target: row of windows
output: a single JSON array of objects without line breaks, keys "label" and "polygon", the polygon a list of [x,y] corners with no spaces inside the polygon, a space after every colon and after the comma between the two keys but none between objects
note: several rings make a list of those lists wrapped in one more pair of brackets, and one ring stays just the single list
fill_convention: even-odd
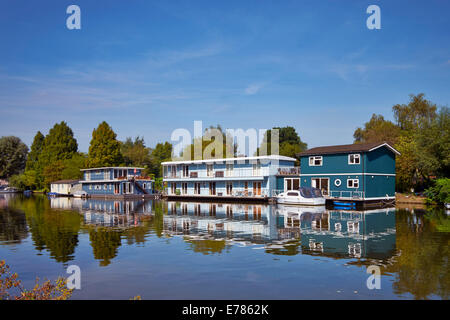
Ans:
[{"label": "row of windows", "polygon": [[[112,190],[113,186],[113,184],[103,184],[103,188],[101,184],[96,184],[94,185],[90,184],[89,186],[89,190],[108,190]],[[143,189],[151,189],[151,183],[143,183],[142,185]]]},{"label": "row of windows", "polygon": [[[309,159],[309,166],[322,166],[323,164],[323,157],[321,156],[310,156]],[[360,164],[360,158],[361,158],[360,154],[349,154],[348,157],[348,164]]]}]

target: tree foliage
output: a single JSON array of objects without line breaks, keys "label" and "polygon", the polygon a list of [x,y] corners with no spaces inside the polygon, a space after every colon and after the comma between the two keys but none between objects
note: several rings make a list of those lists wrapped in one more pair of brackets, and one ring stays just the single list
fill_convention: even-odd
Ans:
[{"label": "tree foliage", "polygon": [[138,136],[133,141],[131,137],[126,138],[125,142],[121,142],[121,152],[124,159],[125,165],[130,166],[138,166],[142,167],[148,165],[150,161],[150,154],[151,150],[145,146],[144,139]]},{"label": "tree foliage", "polygon": [[438,110],[436,105],[425,98],[423,93],[415,95],[410,95],[410,100],[408,104],[395,104],[392,109],[395,123],[385,120],[383,116],[373,114],[369,122],[365,123],[363,128],[357,128],[354,133],[355,143],[390,141],[401,154],[397,157],[396,166],[397,175],[396,176],[397,190],[402,191],[412,188],[420,189],[429,185],[433,177],[448,177],[450,169],[450,116],[448,107],[443,107]]},{"label": "tree foliage", "polygon": [[45,167],[43,166],[49,165],[56,161],[61,160],[69,159],[76,153],[78,149],[78,145],[76,140],[74,137],[72,129],[68,126],[66,122],[63,121],[54,125],[46,136],[44,140],[42,151],[39,157],[40,167]]},{"label": "tree foliage", "polygon": [[25,167],[27,158],[28,148],[18,137],[12,136],[5,137],[0,137],[0,178],[8,178],[23,171]]},{"label": "tree foliage", "polygon": [[[211,125],[210,127],[206,128],[202,137],[194,138],[192,144],[185,147],[180,155],[184,159],[199,159],[209,159],[219,157],[218,151],[222,153],[221,158],[225,158],[230,156],[235,157],[237,152],[237,143],[234,142],[234,137],[224,131],[220,125],[214,126]],[[201,145],[201,154],[199,154],[200,150],[195,150],[195,145]]]},{"label": "tree foliage", "polygon": [[88,158],[88,167],[94,167],[120,166],[123,162],[123,157],[120,149],[121,145],[119,141],[116,138],[116,134],[108,124],[104,120],[97,128],[93,130],[92,137],[90,144]]},{"label": "tree foliage", "polygon": [[400,128],[395,124],[389,120],[385,120],[383,116],[379,115],[373,114],[370,120],[364,124],[364,128],[357,128],[354,133],[354,143],[364,143],[379,142],[388,141],[395,144],[400,134]]},{"label": "tree foliage", "polygon": [[173,148],[171,143],[167,142],[163,142],[165,143],[158,143],[152,151],[151,149],[149,168],[151,173],[156,177],[162,177],[161,167],[161,163],[165,161],[170,161],[172,158],[172,152]]},{"label": "tree foliage", "polygon": [[262,142],[260,148],[257,149],[256,155],[268,155],[272,154],[272,147],[271,143],[272,139],[272,130],[277,129],[279,136],[279,154],[281,155],[295,158],[297,154],[307,149],[307,143],[303,142],[293,126],[287,126],[285,127],[275,127],[266,131]]}]

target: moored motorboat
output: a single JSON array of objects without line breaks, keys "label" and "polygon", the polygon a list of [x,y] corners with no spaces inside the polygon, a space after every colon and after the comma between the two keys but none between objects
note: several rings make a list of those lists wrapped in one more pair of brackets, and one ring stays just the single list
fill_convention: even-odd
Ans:
[{"label": "moored motorboat", "polygon": [[320,190],[316,188],[302,187],[297,190],[289,190],[282,193],[276,196],[276,201],[281,204],[304,205],[325,205],[326,200],[323,196]]}]

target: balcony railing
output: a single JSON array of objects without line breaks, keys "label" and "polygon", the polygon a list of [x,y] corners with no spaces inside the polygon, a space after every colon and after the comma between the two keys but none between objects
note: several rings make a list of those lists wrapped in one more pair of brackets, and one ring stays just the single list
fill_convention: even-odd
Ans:
[{"label": "balcony railing", "polygon": [[365,193],[362,191],[330,191],[329,198],[354,199],[364,199],[365,197]]},{"label": "balcony railing", "polygon": [[164,175],[164,179],[184,179],[184,178],[188,179],[193,178],[193,179],[198,178],[222,178],[227,177],[231,178],[244,177],[256,177],[265,176],[269,175],[269,168],[259,168],[255,169],[251,168],[236,168],[232,170],[214,170],[208,171],[204,170],[196,171],[189,172],[189,176],[184,176],[181,171],[168,173]]},{"label": "balcony railing", "polygon": [[277,175],[288,176],[296,176],[300,175],[300,167],[279,167],[277,171]]}]

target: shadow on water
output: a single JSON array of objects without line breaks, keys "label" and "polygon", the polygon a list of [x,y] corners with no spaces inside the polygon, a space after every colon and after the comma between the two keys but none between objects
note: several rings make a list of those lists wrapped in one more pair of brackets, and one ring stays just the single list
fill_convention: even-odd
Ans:
[{"label": "shadow on water", "polygon": [[93,255],[101,268],[113,264],[115,260],[120,260],[119,247],[143,247],[151,238],[162,239],[181,239],[186,245],[186,250],[206,256],[228,255],[234,247],[249,247],[263,250],[264,254],[275,256],[315,256],[333,260],[347,259],[346,265],[362,267],[375,264],[381,267],[382,275],[393,277],[392,293],[401,296],[406,293],[417,299],[436,297],[448,299],[450,284],[448,253],[450,237],[449,228],[450,220],[445,211],[437,208],[412,210],[394,208],[363,211],[328,210],[322,207],[317,208],[256,204],[179,202],[143,200],[124,201],[91,199],[85,200],[70,198],[48,198],[44,196],[0,195],[0,246],[19,245],[29,236],[37,254],[47,250],[51,259],[64,264],[73,260],[82,235],[87,237]]}]

